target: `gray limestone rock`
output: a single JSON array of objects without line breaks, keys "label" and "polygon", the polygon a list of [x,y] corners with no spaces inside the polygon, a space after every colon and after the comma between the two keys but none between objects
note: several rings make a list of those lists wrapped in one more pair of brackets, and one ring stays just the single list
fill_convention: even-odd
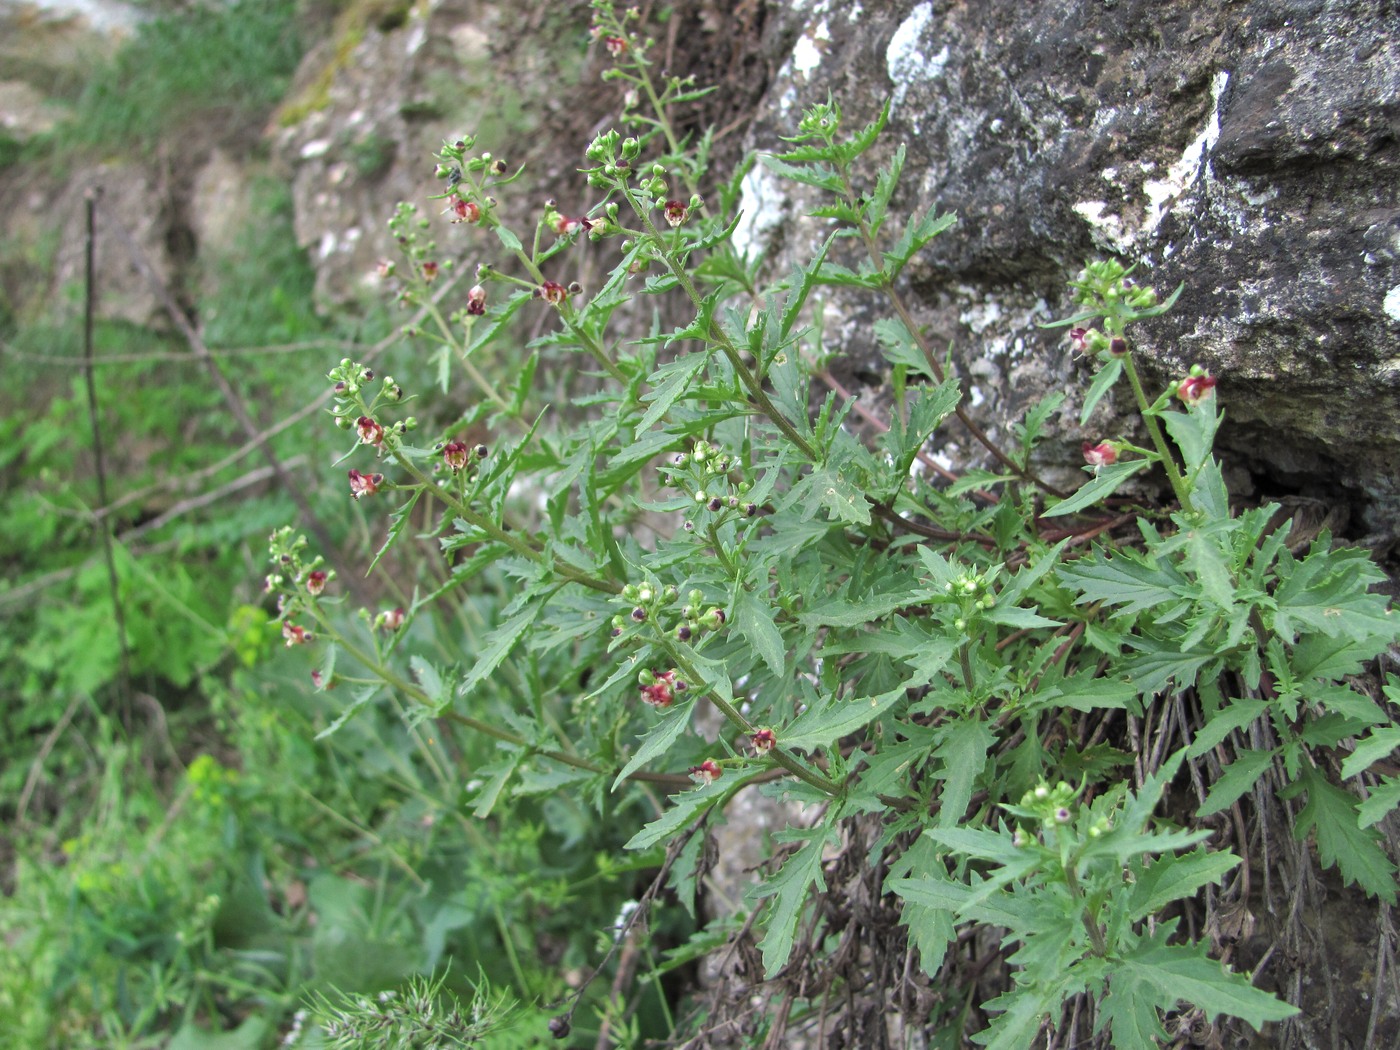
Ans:
[{"label": "gray limestone rock", "polygon": [[[909,288],[936,339],[952,343],[971,398],[991,426],[1005,426],[1047,389],[1083,387],[1088,365],[1071,359],[1062,334],[1035,325],[1070,310],[1063,284],[1090,256],[1119,254],[1162,292],[1186,285],[1175,311],[1142,327],[1142,349],[1161,382],[1200,362],[1218,376],[1227,420],[1221,443],[1242,485],[1254,478],[1266,494],[1304,491],[1350,502],[1367,531],[1389,533],[1400,505],[1400,52],[1394,32],[1399,10],[1393,2],[1216,2],[1184,5],[1068,0],[1022,5],[910,2],[850,4],[814,0],[783,5],[772,40],[783,61],[749,136],[755,149],[778,149],[805,106],[835,94],[852,124],[870,120],[887,96],[895,102],[888,142],[909,147],[902,207],[956,211],[960,225],[933,243],[909,271]],[[817,228],[796,219],[809,200],[760,172],[747,186],[754,233],[771,250],[803,252]],[[859,343],[868,303],[842,307],[861,371],[878,378],[876,348]],[[1108,436],[1129,422],[1105,406],[1082,437]],[[1081,437],[1067,413],[1060,424],[1065,439]],[[1061,452],[1069,467],[1078,442],[1066,439]]]}]

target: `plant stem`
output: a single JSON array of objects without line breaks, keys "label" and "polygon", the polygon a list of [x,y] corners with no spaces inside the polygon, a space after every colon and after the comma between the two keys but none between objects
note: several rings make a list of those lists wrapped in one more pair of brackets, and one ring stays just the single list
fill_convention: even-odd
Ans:
[{"label": "plant stem", "polygon": [[1190,507],[1190,489],[1178,466],[1161,430],[1160,424],[1154,415],[1150,414],[1151,403],[1147,398],[1135,365],[1132,354],[1128,353],[1122,359],[1123,367],[1138,404],[1143,419],[1179,503],[1184,509]]},{"label": "plant stem", "polygon": [[[769,758],[798,778],[826,794],[834,796],[841,794],[842,786],[835,781],[811,770],[778,747],[774,747],[768,754]],[[718,690],[711,686],[707,690],[706,694],[714,705],[731,724],[746,735],[751,735],[757,730],[728,698],[722,696]],[[687,680],[701,683],[706,681],[674,643],[663,636],[660,641],[676,667],[685,675]]]},{"label": "plant stem", "polygon": [[[945,373],[898,290],[884,274],[881,254],[873,233],[860,208],[859,201],[850,177],[849,165],[843,163],[838,169],[846,195],[846,203],[857,210],[861,216],[858,223],[858,231],[870,262],[881,275],[880,288],[921,353],[935,379],[940,383],[945,381]],[[960,401],[953,412],[964,427],[997,461],[1020,477],[1051,495],[1064,499],[1067,494],[1046,482],[1019,464],[1001,449],[969,414]]]},{"label": "plant stem", "polygon": [[[538,564],[545,564],[546,558],[544,552],[503,528],[449,492],[436,486],[430,477],[399,449],[391,450],[397,462],[423,486],[426,491],[434,493],[464,520],[527,559]],[[571,581],[604,593],[615,594],[623,590],[620,584],[592,576],[556,558],[552,563],[553,571]]]},{"label": "plant stem", "polygon": [[1103,932],[1096,920],[1092,909],[1084,898],[1084,894],[1078,881],[1075,869],[1075,862],[1072,860],[1062,866],[1067,886],[1071,894],[1082,905],[1081,918],[1088,934],[1095,954],[1102,958],[1107,956],[1108,948]]},{"label": "plant stem", "polygon": [[447,344],[457,351],[457,356],[469,378],[490,400],[508,414],[511,410],[511,406],[499,393],[494,386],[476,367],[467,354],[468,347],[457,340],[450,325],[434,301],[425,297],[420,304],[427,312],[442,333]]},{"label": "plant stem", "polygon": [[[785,438],[810,462],[821,462],[819,451],[799,433],[793,425],[773,404],[762,387],[762,383],[743,362],[736,347],[720,326],[712,319],[709,324],[708,340],[723,352],[753,401],[767,418],[782,432]],[[629,203],[642,221],[654,243],[662,248],[662,257],[698,312],[703,308],[703,299],[684,266],[669,248],[640,202],[633,195],[625,180],[619,179],[618,184]]]}]

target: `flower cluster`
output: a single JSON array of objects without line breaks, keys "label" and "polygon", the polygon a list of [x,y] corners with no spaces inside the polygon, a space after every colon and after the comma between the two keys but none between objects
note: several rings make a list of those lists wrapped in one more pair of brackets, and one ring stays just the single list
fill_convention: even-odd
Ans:
[{"label": "flower cluster", "polygon": [[[758,504],[745,498],[751,489],[751,483],[740,474],[736,481],[730,478],[738,469],[738,462],[723,450],[722,446],[698,439],[689,453],[677,453],[669,466],[662,469],[662,484],[687,492],[697,506],[719,517],[711,522],[717,525],[732,515],[748,518],[758,516]],[[688,520],[683,524],[687,532],[694,529],[694,521]]]},{"label": "flower cluster", "polygon": [[687,682],[678,678],[675,668],[664,672],[656,672],[645,670],[639,673],[638,680],[642,699],[646,704],[661,709],[669,708],[674,703],[676,694],[688,690]]},{"label": "flower cluster", "polygon": [[269,536],[269,557],[274,569],[266,578],[265,591],[277,595],[281,637],[287,647],[303,646],[315,642],[315,633],[295,621],[316,604],[315,600],[324,594],[327,587],[335,578],[335,573],[322,567],[325,561],[319,556],[307,558],[307,541],[304,535],[294,534],[290,527],[282,527]]}]

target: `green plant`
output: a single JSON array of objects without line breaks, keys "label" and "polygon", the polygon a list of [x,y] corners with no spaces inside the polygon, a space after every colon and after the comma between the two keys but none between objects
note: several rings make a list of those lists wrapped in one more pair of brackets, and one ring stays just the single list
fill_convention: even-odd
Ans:
[{"label": "green plant", "polygon": [[[1199,368],[1150,396],[1136,366],[1131,326],[1172,307],[1115,262],[1090,264],[1074,283],[1073,345],[1100,362],[1080,419],[1125,378],[1151,447],[1122,438],[1084,444],[1089,481],[1071,495],[1038,475],[1035,448],[1064,394],[1042,400],[1003,448],[961,403],[957,381],[916,323],[900,278],[910,259],[954,221],[929,211],[900,222],[890,211],[906,153],[897,147],[871,179],[861,175],[890,112],[850,134],[834,101],[807,110],[787,151],[761,160],[774,173],[825,195],[810,214],[832,225],[809,258],[775,283],[734,247],[740,177],[707,186],[710,137],[681,141],[669,114],[704,94],[678,78],[656,79],[630,17],[597,0],[597,33],[627,94],[622,131],[600,134],[586,152],[594,204],[575,211],[552,201],[523,226],[509,191],[517,174],[468,135],[445,145],[438,170],[449,222],[488,233],[505,261],[482,266],[453,311],[443,285],[460,279],[431,219],[405,204],[391,222],[406,259],[383,270],[426,316],[405,335],[434,345],[444,389],[458,371],[480,401],[459,417],[431,423],[421,393],[348,357],[331,371],[336,423],[348,439],[349,495],[367,509],[394,499],[376,561],[427,533],[450,565],[398,563],[404,606],[346,615],[335,574],[293,529],[272,535],[272,576],[286,646],[320,646],[316,685],[345,696],[334,733],[384,701],[408,703],[407,723],[496,748],[490,764],[443,769],[483,820],[514,800],[560,790],[631,826],[628,844],[691,902],[703,867],[704,826],[743,790],[812,806],[816,821],[778,834],[764,880],[746,899],[768,980],[819,965],[850,932],[812,902],[828,888],[827,857],[847,837],[873,824],[868,854],[930,980],[962,982],[963,1010],[905,1019],[942,1039],[1022,1047],[1085,1003],[1115,1046],[1149,1046],[1180,1006],[1264,1026],[1297,1010],[1225,972],[1170,911],[1239,868],[1228,892],[1248,896],[1248,863],[1153,813],[1186,764],[1213,788],[1197,812],[1176,803],[1173,815],[1191,826],[1276,776],[1307,801],[1294,830],[1316,833],[1321,860],[1383,901],[1395,899],[1394,868],[1372,826],[1398,802],[1393,779],[1364,801],[1330,774],[1345,742],[1361,740],[1340,771],[1354,777],[1398,739],[1389,711],[1345,682],[1400,636],[1370,561],[1321,537],[1303,556],[1291,552],[1271,506],[1234,512],[1212,446],[1221,419],[1213,380]],[[843,424],[852,406],[825,392],[810,300],[823,287],[878,297],[888,312],[874,327],[890,364],[895,397],[885,431],[869,445]],[[1015,982],[992,1002],[974,1001],[979,973],[954,949],[967,925],[996,927]],[[935,485],[916,467],[932,434],[954,424],[968,432],[992,464]],[[1124,514],[1110,501],[1129,479],[1157,468],[1176,505]],[[822,1021],[824,991],[794,977],[766,1026]],[[556,325],[510,362],[512,320],[542,310]],[[539,392],[543,375],[589,369],[566,410]],[[576,253],[613,253],[598,289],[571,280]],[[645,823],[631,804],[671,790],[665,810]],[[659,303],[649,327],[635,331],[641,296]],[[686,319],[668,331],[659,318],[678,299]],[[1137,792],[1118,782],[1133,767]]]},{"label": "green plant", "polygon": [[295,28],[295,0],[243,0],[234,4],[195,5],[142,22],[133,39],[85,82],[72,117],[55,129],[49,140],[62,156],[90,153],[95,149],[142,156],[178,133],[186,147],[202,121],[217,120],[223,134],[233,127],[253,128],[282,97],[302,52]]}]

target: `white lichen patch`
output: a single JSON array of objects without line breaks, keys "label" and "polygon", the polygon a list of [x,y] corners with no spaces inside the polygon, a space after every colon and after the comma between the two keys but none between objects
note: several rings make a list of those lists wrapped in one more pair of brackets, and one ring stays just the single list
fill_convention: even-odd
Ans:
[{"label": "white lichen patch", "polygon": [[941,74],[950,56],[949,48],[945,45],[937,54],[929,54],[923,39],[927,28],[933,20],[934,8],[930,1],[918,4],[895,31],[887,48],[886,59],[888,76],[894,86],[893,105],[896,109],[901,105],[910,86],[917,81],[927,81]]},{"label": "white lichen patch", "polygon": [[1072,209],[1083,218],[1090,227],[1090,236],[1096,246],[1106,250],[1121,253],[1126,252],[1131,246],[1135,238],[1134,234],[1127,230],[1120,216],[1109,211],[1107,202],[1098,200],[1076,202]]},{"label": "white lichen patch", "polygon": [[827,50],[823,45],[829,45],[831,38],[828,21],[824,18],[800,36],[786,64],[790,74],[799,74],[808,79],[819,66]]},{"label": "white lichen patch", "polygon": [[1209,162],[1209,153],[1220,136],[1220,101],[1231,74],[1220,70],[1212,79],[1212,102],[1211,113],[1206,125],[1185,149],[1179,159],[1171,166],[1163,179],[1144,181],[1143,189],[1149,200],[1149,207],[1143,229],[1146,234],[1154,231],[1179,197],[1205,170]]},{"label": "white lichen patch", "polygon": [[[1147,199],[1140,223],[1130,224],[1114,205],[1102,200],[1083,200],[1072,206],[1089,226],[1091,238],[1099,247],[1121,253],[1141,254],[1140,242],[1153,233],[1186,190],[1199,179],[1210,174],[1209,155],[1220,135],[1220,101],[1231,75],[1221,70],[1212,79],[1212,110],[1206,124],[1185,148],[1179,158],[1158,178],[1149,177],[1158,170],[1156,164],[1146,160],[1134,166],[1143,178],[1140,191]],[[1118,181],[1123,172],[1111,166],[1101,173],[1105,181],[1120,186],[1125,202],[1135,189]],[[1106,107],[1095,115],[1094,126],[1097,131],[1107,128],[1118,114]]]},{"label": "white lichen patch", "polygon": [[960,322],[967,325],[973,333],[980,334],[991,325],[1001,320],[1003,316],[1003,311],[1000,304],[989,297],[981,303],[964,310],[959,317]]},{"label": "white lichen patch", "polygon": [[741,256],[748,257],[766,250],[773,231],[784,221],[786,196],[782,184],[761,164],[756,164],[741,182],[740,219],[732,236],[732,245]]},{"label": "white lichen patch", "polygon": [[1400,284],[1389,289],[1384,298],[1383,303],[1383,308],[1386,314],[1393,320],[1400,322]]}]

